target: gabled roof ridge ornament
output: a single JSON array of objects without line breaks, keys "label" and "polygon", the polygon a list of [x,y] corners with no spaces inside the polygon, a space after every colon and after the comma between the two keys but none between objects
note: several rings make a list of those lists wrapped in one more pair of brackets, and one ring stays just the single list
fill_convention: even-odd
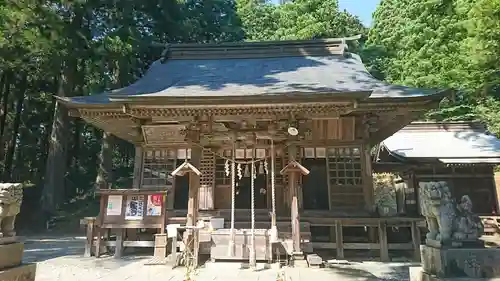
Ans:
[{"label": "gabled roof ridge ornament", "polygon": [[[165,62],[168,59],[210,59],[253,58],[275,57],[298,56],[344,55],[347,50],[347,42],[361,39],[361,35],[354,35],[356,36],[333,38],[301,40],[280,40],[252,42],[232,42],[210,43],[181,43],[165,44],[165,48],[162,54],[161,62]],[[154,46],[161,46],[158,42]]]},{"label": "gabled roof ridge ornament", "polygon": [[202,175],[201,174],[201,172],[193,165],[186,160],[180,166],[173,171],[171,173],[172,176],[183,176],[187,173],[194,173],[198,176]]},{"label": "gabled roof ridge ornament", "polygon": [[280,172],[281,175],[286,175],[284,174],[295,172],[299,172],[303,175],[307,175],[311,172],[310,171],[295,160],[291,160]]}]

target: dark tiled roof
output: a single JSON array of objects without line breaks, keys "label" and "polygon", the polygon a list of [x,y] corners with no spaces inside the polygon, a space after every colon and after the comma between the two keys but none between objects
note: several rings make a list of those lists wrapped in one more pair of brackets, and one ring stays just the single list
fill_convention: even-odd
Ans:
[{"label": "dark tiled roof", "polygon": [[[327,49],[320,52],[310,52],[318,49],[317,42],[314,48],[305,53],[297,45],[295,50],[292,45],[286,45],[289,56],[276,52],[276,44],[267,56],[261,54],[249,53],[248,49],[242,49],[243,56],[248,53],[248,58],[236,58],[238,47],[232,47],[232,56],[218,53],[221,58],[214,58],[214,54],[204,56],[182,56],[182,52],[176,49],[174,58],[154,62],[144,76],[132,85],[106,93],[85,97],[73,97],[70,102],[75,103],[102,104],[114,99],[141,97],[212,97],[273,96],[298,94],[335,93],[365,92],[371,93],[370,98],[385,98],[426,96],[434,94],[437,90],[427,90],[391,85],[376,79],[368,73],[359,56],[336,50],[332,52]],[[277,53],[274,57],[272,52]]]}]

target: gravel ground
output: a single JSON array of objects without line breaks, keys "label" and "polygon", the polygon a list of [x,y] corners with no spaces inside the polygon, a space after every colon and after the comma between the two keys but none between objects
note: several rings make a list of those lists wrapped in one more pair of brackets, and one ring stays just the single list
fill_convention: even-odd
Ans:
[{"label": "gravel ground", "polygon": [[[25,244],[24,262],[37,262],[37,276],[36,281],[120,281],[125,280],[150,281],[182,281],[184,276],[184,270],[180,268],[172,270],[170,266],[158,265],[151,266],[143,265],[151,256],[127,256],[121,259],[115,259],[111,257],[95,258],[83,258],[84,237],[27,237]],[[331,263],[328,267],[321,269],[297,268],[288,268],[284,270],[288,281],[329,280],[362,281],[400,281],[409,280],[408,269],[412,264],[404,263],[354,262],[346,264]],[[240,264],[230,263],[207,263],[204,267],[198,270],[195,277],[196,281],[215,280],[233,280],[237,279],[243,281],[275,280],[278,270],[260,268],[256,271],[248,269],[240,269]]]}]

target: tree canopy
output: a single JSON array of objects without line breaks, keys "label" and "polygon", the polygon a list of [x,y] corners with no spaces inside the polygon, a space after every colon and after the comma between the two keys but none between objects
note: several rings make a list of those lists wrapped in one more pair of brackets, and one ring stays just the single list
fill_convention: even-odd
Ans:
[{"label": "tree canopy", "polygon": [[[160,56],[163,44],[178,42],[208,42],[307,39],[364,35],[353,50],[360,53],[372,74],[376,77],[393,83],[426,88],[452,88],[457,90],[455,97],[444,102],[440,109],[429,113],[424,118],[440,120],[462,120],[479,119],[487,123],[492,132],[500,135],[500,86],[500,0],[452,0],[442,1],[382,0],[374,15],[373,28],[364,27],[356,16],[339,9],[338,0],[298,0],[282,5],[274,5],[262,0],[153,0],[146,1],[84,0],[45,0],[41,1],[5,0],[0,3],[0,172],[1,180],[23,182],[30,187],[28,203],[52,213],[75,197],[92,193],[96,185],[106,181],[125,186],[131,183],[134,150],[132,146],[76,119],[69,117],[65,108],[56,105],[54,96],[90,95],[129,84],[140,77],[151,62]],[[41,205],[36,204],[41,197]]]}]

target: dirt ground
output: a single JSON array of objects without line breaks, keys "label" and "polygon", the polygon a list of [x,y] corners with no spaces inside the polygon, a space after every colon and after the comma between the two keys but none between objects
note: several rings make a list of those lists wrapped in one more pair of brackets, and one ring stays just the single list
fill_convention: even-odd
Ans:
[{"label": "dirt ground", "polygon": [[[34,236],[26,237],[24,262],[37,262],[37,281],[88,281],[92,280],[109,281],[135,280],[142,281],[181,281],[185,279],[185,268],[172,269],[169,265],[144,265],[152,257],[148,255],[128,255],[119,260],[112,257],[93,258],[83,258],[84,237],[70,236]],[[396,280],[400,281],[409,280],[409,266],[415,266],[415,264],[407,263],[383,263],[370,261],[372,262],[350,262],[346,264],[334,263],[323,269],[300,268],[285,268],[281,270],[285,275],[287,281],[332,280],[383,281]],[[267,269],[260,265],[257,270],[247,269],[242,269],[240,263],[207,263],[195,273],[193,280],[197,281],[214,280],[239,280],[244,281],[275,280],[280,270],[275,267]]]}]

